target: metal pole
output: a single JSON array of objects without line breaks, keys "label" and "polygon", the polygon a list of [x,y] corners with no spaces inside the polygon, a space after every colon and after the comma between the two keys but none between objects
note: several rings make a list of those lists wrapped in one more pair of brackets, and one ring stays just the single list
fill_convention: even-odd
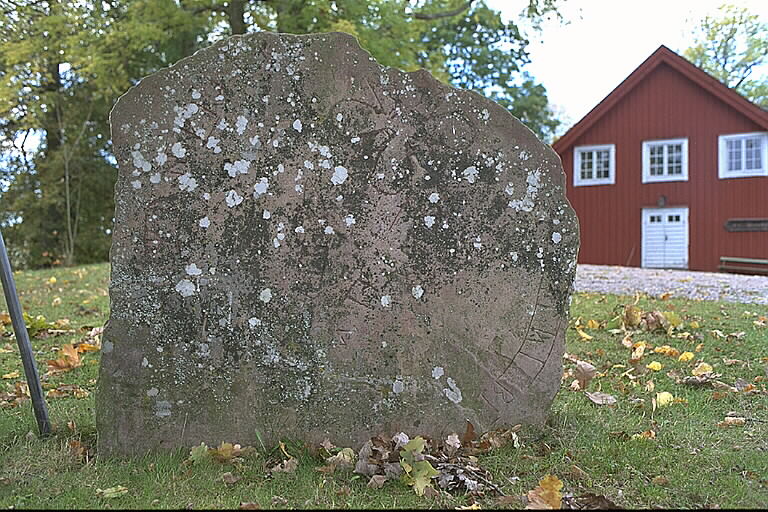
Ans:
[{"label": "metal pole", "polygon": [[30,341],[24,320],[7,252],[1,232],[0,233],[0,276],[5,297],[22,360],[24,370],[39,430],[41,437],[50,434],[51,428],[46,405]]}]

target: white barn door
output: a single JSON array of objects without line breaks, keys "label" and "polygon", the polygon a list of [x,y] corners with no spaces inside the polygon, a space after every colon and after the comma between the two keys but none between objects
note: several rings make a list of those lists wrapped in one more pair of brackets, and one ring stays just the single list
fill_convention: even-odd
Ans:
[{"label": "white barn door", "polygon": [[689,209],[685,208],[644,208],[642,214],[642,267],[659,268],[688,268],[689,232]]}]

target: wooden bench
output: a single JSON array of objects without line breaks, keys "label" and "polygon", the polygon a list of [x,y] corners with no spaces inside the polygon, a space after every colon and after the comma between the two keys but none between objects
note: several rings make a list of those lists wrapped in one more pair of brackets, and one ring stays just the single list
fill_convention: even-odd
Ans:
[{"label": "wooden bench", "polygon": [[[737,273],[762,274],[768,274],[768,259],[743,258],[739,257],[720,257],[720,261],[719,270]],[[743,265],[732,265],[732,263],[737,263]]]}]

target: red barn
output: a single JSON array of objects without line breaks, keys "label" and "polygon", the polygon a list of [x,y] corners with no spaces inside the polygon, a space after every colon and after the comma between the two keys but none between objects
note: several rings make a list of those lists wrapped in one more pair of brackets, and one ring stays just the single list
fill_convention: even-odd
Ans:
[{"label": "red barn", "polygon": [[726,270],[768,272],[768,239],[768,112],[747,100],[666,47],[661,46],[600,103],[552,145],[562,160],[567,179],[567,195],[580,219],[581,239],[579,262],[583,263],[717,271],[723,262]]}]

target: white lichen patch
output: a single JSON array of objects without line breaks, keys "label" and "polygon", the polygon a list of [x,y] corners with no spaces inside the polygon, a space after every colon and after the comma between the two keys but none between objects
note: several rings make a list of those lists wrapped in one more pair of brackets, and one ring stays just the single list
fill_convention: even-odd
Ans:
[{"label": "white lichen patch", "polygon": [[205,217],[201,218],[198,223],[200,227],[204,228],[208,228],[210,225],[211,224],[209,219],[206,215]]},{"label": "white lichen patch", "polygon": [[475,183],[479,175],[478,169],[474,166],[470,166],[465,169],[462,173],[466,180],[471,184]]},{"label": "white lichen patch", "polygon": [[267,177],[262,177],[254,186],[254,198],[258,198],[262,195],[266,194],[269,187],[269,181]]},{"label": "white lichen patch", "polygon": [[243,197],[238,194],[236,190],[231,190],[227,192],[225,199],[227,206],[231,208],[236,206],[242,203]]},{"label": "white lichen patch", "polygon": [[435,223],[435,217],[433,216],[425,216],[423,220],[426,227],[431,228]]},{"label": "white lichen patch", "polygon": [[304,233],[305,231],[304,227],[302,226],[297,226],[294,231],[297,233]]},{"label": "white lichen patch", "polygon": [[440,200],[440,196],[437,192],[433,192],[428,198],[429,202],[434,204],[438,202]]},{"label": "white lichen patch", "polygon": [[186,154],[186,150],[180,142],[177,142],[172,145],[171,150],[172,154],[177,158],[179,159],[184,158]]},{"label": "white lichen patch", "polygon": [[438,379],[442,376],[443,376],[445,372],[443,367],[438,366],[433,368],[432,372],[432,376],[434,379]]},{"label": "white lichen patch", "polygon": [[293,126],[293,129],[300,133],[301,133],[303,128],[302,123],[300,119],[296,119],[293,123],[292,128]]},{"label": "white lichen patch", "polygon": [[334,229],[330,226],[326,226],[324,229],[324,233],[327,235],[330,235],[335,233]]},{"label": "white lichen patch", "polygon": [[393,393],[398,394],[403,392],[405,388],[405,386],[402,380],[396,380],[393,382],[392,389]]},{"label": "white lichen patch", "polygon": [[268,210],[264,209],[262,214],[262,218],[266,220],[270,219],[271,217],[271,212]]},{"label": "white lichen patch", "polygon": [[192,295],[196,292],[196,287],[194,283],[187,279],[183,279],[177,283],[175,287],[175,290],[180,293],[184,297],[188,297]]},{"label": "white lichen patch", "polygon": [[412,294],[414,298],[419,299],[423,296],[424,292],[424,288],[420,285],[415,285],[417,286],[412,287]]},{"label": "white lichen patch", "polygon": [[556,244],[558,244],[562,239],[562,235],[558,232],[554,232],[552,235],[552,241]]},{"label": "white lichen patch", "polygon": [[331,178],[331,182],[335,185],[340,185],[345,182],[348,177],[348,171],[345,167],[341,166],[337,166],[334,168],[334,172]]},{"label": "white lichen patch", "polygon": [[134,189],[138,189],[141,188],[142,184],[140,180],[135,180],[131,182],[131,184]]},{"label": "white lichen patch", "polygon": [[185,271],[188,275],[193,276],[198,276],[202,274],[202,270],[194,263],[191,263],[185,267]]},{"label": "white lichen patch", "polygon": [[238,160],[230,164],[229,162],[224,164],[224,169],[230,177],[234,177],[240,174],[248,174],[251,162],[247,160]]},{"label": "white lichen patch", "polygon": [[459,404],[462,400],[462,396],[461,391],[458,387],[453,379],[449,377],[447,381],[448,388],[443,388],[443,393],[448,399],[454,403]]},{"label": "white lichen patch", "polygon": [[272,293],[270,288],[265,288],[260,292],[259,299],[260,300],[265,303],[265,304],[270,302],[273,297]]},{"label": "white lichen patch", "polygon": [[198,186],[196,179],[192,177],[190,173],[186,173],[178,177],[178,181],[180,190],[184,191],[188,191],[190,192],[194,190]]},{"label": "white lichen patch", "polygon": [[507,205],[517,211],[531,212],[534,208],[539,189],[541,185],[540,176],[540,171],[536,170],[528,174],[527,181],[528,184],[525,196],[521,199],[511,200]]},{"label": "white lichen patch", "polygon": [[154,173],[156,174],[152,174],[149,179],[150,183],[155,184],[159,184],[161,181],[161,177],[160,173]]},{"label": "white lichen patch", "polygon": [[253,329],[254,328],[262,325],[262,320],[258,318],[254,317],[253,317],[248,320],[249,327]]},{"label": "white lichen patch", "polygon": [[246,128],[248,123],[248,119],[241,115],[237,117],[235,125],[236,131],[238,135],[242,135],[244,132]]},{"label": "white lichen patch", "polygon": [[391,296],[389,295],[385,295],[380,298],[380,302],[383,307],[390,307],[392,302]]},{"label": "white lichen patch", "polygon": [[349,214],[345,217],[344,221],[347,227],[349,227],[355,224],[356,222],[354,215],[350,214]]}]

